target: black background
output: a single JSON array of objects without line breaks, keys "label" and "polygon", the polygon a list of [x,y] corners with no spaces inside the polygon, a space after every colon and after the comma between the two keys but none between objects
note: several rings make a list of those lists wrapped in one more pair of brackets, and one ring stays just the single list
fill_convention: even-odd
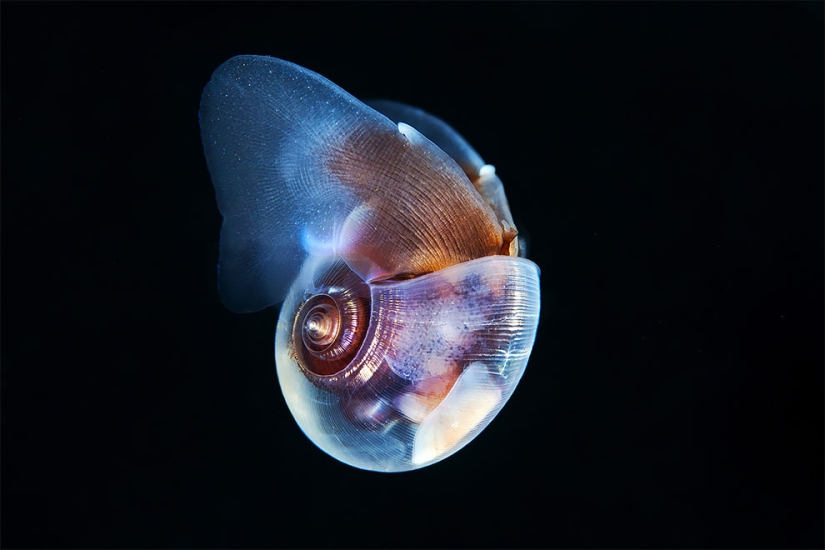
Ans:
[{"label": "black background", "polygon": [[[823,3],[281,4],[58,4],[2,2],[2,546],[6,547],[823,547]],[[519,389],[495,422],[462,452],[430,468],[397,476],[363,472],[330,460],[299,432],[280,395],[271,351],[277,308],[250,315],[232,315],[219,302],[214,278],[220,219],[202,152],[197,117],[200,92],[219,63],[239,53],[280,56],[324,75],[358,97],[386,97],[415,104],[447,120],[493,165],[504,181],[517,222],[530,237],[530,256],[542,267],[542,317],[531,362]]]}]

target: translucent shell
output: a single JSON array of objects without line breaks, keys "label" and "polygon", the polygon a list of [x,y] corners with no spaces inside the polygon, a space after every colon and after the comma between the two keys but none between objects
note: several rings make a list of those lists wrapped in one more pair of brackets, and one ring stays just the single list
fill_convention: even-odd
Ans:
[{"label": "translucent shell", "polygon": [[370,312],[362,346],[347,366],[331,375],[318,375],[301,364],[302,342],[294,337],[297,319],[301,325],[301,311],[311,308],[311,301],[335,283],[335,274],[347,271],[340,261],[324,261],[308,264],[283,305],[276,334],[275,349],[278,375],[288,406],[306,435],[319,447],[342,462],[367,470],[400,471],[423,467],[453,454],[476,436],[491,421],[512,394],[525,369],[534,340],[539,312],[538,271],[534,263],[519,258],[489,256],[446,268],[438,272],[402,281],[369,285]]},{"label": "translucent shell", "polygon": [[524,258],[501,181],[464,138],[440,119],[410,106],[384,100],[365,105],[322,76],[280,59],[240,55],[220,65],[203,91],[200,114],[202,140],[223,221],[221,233],[219,271],[220,295],[225,305],[235,312],[254,311],[283,301],[274,343],[279,382],[287,404],[303,432],[326,453],[354,467],[379,471],[405,471],[432,464],[456,452],[483,430],[509,399],[524,372],[536,334],[540,308],[539,267]]}]

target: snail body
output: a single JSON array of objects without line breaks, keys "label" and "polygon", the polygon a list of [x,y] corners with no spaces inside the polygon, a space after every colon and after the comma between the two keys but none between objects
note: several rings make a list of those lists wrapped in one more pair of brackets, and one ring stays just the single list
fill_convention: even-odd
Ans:
[{"label": "snail body", "polygon": [[270,57],[238,56],[218,67],[204,91],[200,113],[202,140],[222,216],[219,290],[225,306],[236,312],[255,311],[283,301],[276,331],[275,354],[279,382],[287,403],[300,428],[318,447],[342,462],[367,470],[404,471],[430,465],[458,451],[486,427],[512,394],[525,369],[535,337],[540,305],[538,266],[524,258],[500,179],[464,139],[442,121],[415,108],[384,100],[365,105],[319,75],[291,63]]}]

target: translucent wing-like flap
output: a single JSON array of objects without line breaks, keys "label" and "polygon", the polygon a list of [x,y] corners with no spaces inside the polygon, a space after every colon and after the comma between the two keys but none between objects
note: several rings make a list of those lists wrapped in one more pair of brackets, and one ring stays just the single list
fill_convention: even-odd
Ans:
[{"label": "translucent wing-like flap", "polygon": [[413,127],[402,123],[391,132],[371,132],[353,135],[337,150],[341,153],[328,159],[328,167],[335,178],[348,183],[362,199],[343,223],[338,251],[350,267],[366,281],[371,281],[425,274],[468,260],[499,253],[503,240],[501,223],[454,161]]},{"label": "translucent wing-like flap", "polygon": [[[463,136],[441,119],[419,108],[389,100],[368,100],[367,104],[397,123],[405,123],[414,127],[457,162],[478,191],[494,212],[498,220],[504,220],[514,227],[513,220],[502,182],[496,174],[493,166],[487,164]],[[514,255],[518,255],[518,250],[514,250]]]},{"label": "translucent wing-like flap", "polygon": [[456,161],[468,177],[472,178],[477,175],[480,168],[485,164],[482,158],[469,143],[465,138],[444,121],[419,108],[395,101],[375,99],[377,100],[367,100],[366,104],[383,114],[395,123],[403,122],[413,126]]},{"label": "translucent wing-like flap", "polygon": [[413,128],[396,124],[319,75],[291,63],[270,57],[238,56],[218,67],[203,92],[200,114],[202,138],[219,208],[224,217],[221,238],[219,285],[222,299],[232,311],[254,311],[279,302],[309,255],[340,255],[360,277],[368,281],[427,273],[462,261],[498,253],[503,241],[501,221],[452,158]]}]

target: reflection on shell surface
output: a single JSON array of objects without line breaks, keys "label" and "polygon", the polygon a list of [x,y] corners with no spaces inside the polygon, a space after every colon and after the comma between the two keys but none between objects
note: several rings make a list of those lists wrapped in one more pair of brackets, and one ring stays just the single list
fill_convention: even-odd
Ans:
[{"label": "reflection on shell surface", "polygon": [[221,232],[219,282],[221,299],[232,312],[255,311],[282,302],[275,340],[275,357],[281,390],[299,427],[319,448],[340,461],[362,469],[391,472],[416,469],[438,462],[462,448],[485,428],[507,402],[523,374],[536,336],[540,305],[539,268],[524,257],[501,180],[462,136],[441,120],[413,107],[390,101],[362,103],[320,75],[283,60],[259,56],[237,56],[220,65],[203,91],[200,113],[201,135],[218,205],[224,219]]}]

